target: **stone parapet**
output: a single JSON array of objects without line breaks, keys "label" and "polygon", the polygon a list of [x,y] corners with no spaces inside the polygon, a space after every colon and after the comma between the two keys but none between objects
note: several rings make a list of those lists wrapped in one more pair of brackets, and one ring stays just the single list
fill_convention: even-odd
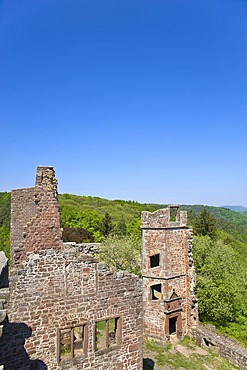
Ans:
[{"label": "stone parapet", "polygon": [[141,228],[143,229],[148,228],[146,229],[167,228],[182,227],[187,226],[187,212],[185,211],[181,211],[179,206],[177,205],[171,205],[164,209],[160,209],[152,213],[153,212],[146,211],[142,212],[141,221]]},{"label": "stone parapet", "polygon": [[196,340],[197,344],[209,348],[227,360],[235,365],[237,365],[240,369],[247,370],[247,349],[240,346],[237,342],[219,334],[216,330],[212,325],[202,326],[204,325],[200,325],[196,328],[191,328],[188,333]]}]

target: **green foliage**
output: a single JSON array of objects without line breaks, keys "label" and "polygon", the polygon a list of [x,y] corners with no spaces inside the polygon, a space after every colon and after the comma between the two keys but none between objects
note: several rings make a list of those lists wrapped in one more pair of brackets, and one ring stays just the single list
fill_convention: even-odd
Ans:
[{"label": "green foliage", "polygon": [[102,221],[102,217],[95,211],[80,211],[70,206],[62,205],[60,208],[60,219],[62,227],[77,228],[81,228],[87,230],[92,235],[95,242],[99,242],[103,239],[102,235],[100,231],[100,226]]},{"label": "green foliage", "polygon": [[205,236],[207,235],[212,238],[215,238],[216,228],[216,219],[212,216],[210,212],[205,209],[203,209],[197,216],[194,220],[193,227],[193,228],[195,235],[200,235]]},{"label": "green foliage", "polygon": [[141,272],[141,239],[134,236],[124,236],[120,237],[116,235],[109,235],[102,244],[99,254],[100,260],[105,262],[108,268],[112,269],[121,270],[126,270],[130,272],[140,276]]},{"label": "green foliage", "polygon": [[113,228],[113,226],[112,219],[108,212],[106,212],[101,222],[100,226],[100,230],[103,236],[106,237],[112,232]]},{"label": "green foliage", "polygon": [[182,205],[182,209],[188,211],[188,220],[189,224],[193,225],[195,219],[198,214],[204,209],[210,212],[212,216],[216,219],[216,228],[232,235],[235,239],[247,244],[247,218],[243,212],[236,212],[229,209],[217,207],[197,205]]},{"label": "green foliage", "polygon": [[193,253],[197,275],[197,290],[196,294],[198,299],[200,319],[205,322],[211,322],[218,326],[227,326],[231,322],[236,322],[241,317],[247,315],[247,301],[245,296],[247,285],[247,274],[245,266],[241,262],[237,253],[229,245],[225,245],[222,241],[214,241],[207,236],[195,236],[193,243]]},{"label": "green foliage", "polygon": [[0,250],[5,252],[4,253],[9,260],[10,250],[10,235],[9,228],[4,225],[0,226]]},{"label": "green foliage", "polygon": [[127,225],[127,229],[126,231],[127,235],[133,235],[137,237],[141,237],[141,231],[140,224],[141,226],[141,221],[140,217],[138,218],[134,217]]},{"label": "green foliage", "polygon": [[216,236],[217,240],[221,240],[224,244],[229,245],[237,254],[237,255],[241,261],[242,264],[245,264],[247,270],[247,244],[244,243],[236,239],[235,237],[228,233],[222,230],[217,230],[216,232]]},{"label": "green foliage", "polygon": [[[192,338],[186,336],[178,344],[173,345],[173,351],[171,351],[172,345],[170,344],[164,344],[158,343],[153,340],[148,340],[144,341],[144,345],[143,352],[144,356],[143,367],[144,370],[149,370],[157,367],[157,368],[161,369],[166,368],[176,369],[195,370],[205,370],[205,368],[219,370],[232,370],[238,368],[221,357],[217,356],[214,352],[208,351],[207,354],[200,354],[197,352],[197,348],[196,344]],[[181,353],[181,346],[188,353],[188,357]],[[180,346],[179,351],[177,346]]]},{"label": "green foliage", "polygon": [[0,192],[0,250],[4,251],[7,258],[9,259],[10,251],[10,233],[9,229],[10,225],[10,202],[11,194],[6,192]]},{"label": "green foliage", "polygon": [[123,216],[120,221],[115,225],[114,230],[114,234],[121,236],[125,236],[126,235],[127,229],[126,224],[123,218]]},{"label": "green foliage", "polygon": [[232,322],[227,325],[228,326],[223,326],[219,327],[219,331],[223,334],[236,339],[240,342],[241,342],[243,346],[246,346],[247,342],[247,317],[245,316],[241,316],[236,319],[236,322]]},{"label": "green foliage", "polygon": [[[246,329],[246,289],[247,255],[247,218],[244,212],[239,213],[223,208],[198,205],[182,205],[182,209],[188,211],[188,223],[194,225],[195,234],[210,235],[215,240],[205,237],[194,236],[194,257],[198,278],[197,296],[199,300],[200,318],[205,321],[210,321],[227,334],[231,333],[237,338],[246,343],[246,337],[243,333]],[[88,241],[100,242],[104,240],[102,224],[106,214],[110,215],[111,233],[107,238],[102,249],[102,259],[108,262],[109,268],[114,266],[118,269],[125,269],[140,274],[140,216],[142,211],[146,210],[153,212],[166,206],[157,204],[142,204],[133,201],[115,200],[109,200],[97,197],[91,197],[64,194],[59,195],[61,226],[68,229],[75,234],[69,236],[70,241],[82,241],[81,236],[77,240],[76,233],[82,228],[88,236]],[[0,248],[9,256],[10,193],[0,193]],[[128,241],[133,239],[137,242]]]},{"label": "green foliage", "polygon": [[0,226],[4,226],[3,225],[9,228],[10,224],[10,202],[11,194],[7,192],[0,192]]}]

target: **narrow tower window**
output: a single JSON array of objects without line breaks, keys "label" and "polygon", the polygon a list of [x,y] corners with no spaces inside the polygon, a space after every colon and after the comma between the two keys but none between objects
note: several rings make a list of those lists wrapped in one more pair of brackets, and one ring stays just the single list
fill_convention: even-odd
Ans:
[{"label": "narrow tower window", "polygon": [[152,268],[160,266],[160,254],[156,254],[152,256],[150,256],[150,267]]},{"label": "narrow tower window", "polygon": [[149,288],[151,288],[151,298],[152,300],[156,300],[161,299],[161,284],[156,284],[154,285],[153,285]]},{"label": "narrow tower window", "polygon": [[171,206],[170,209],[170,222],[176,222],[180,221],[180,211],[178,206]]}]

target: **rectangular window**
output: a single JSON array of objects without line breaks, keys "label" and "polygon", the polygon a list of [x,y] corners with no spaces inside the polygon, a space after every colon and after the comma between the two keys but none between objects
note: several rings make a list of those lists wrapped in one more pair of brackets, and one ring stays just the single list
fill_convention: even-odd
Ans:
[{"label": "rectangular window", "polygon": [[151,288],[151,300],[156,300],[161,299],[161,284],[157,284],[153,285],[149,288]]},{"label": "rectangular window", "polygon": [[180,210],[178,206],[171,206],[170,209],[170,222],[176,222],[180,221]]},{"label": "rectangular window", "polygon": [[150,266],[151,268],[158,267],[160,264],[160,254],[155,254],[157,255],[150,256]]},{"label": "rectangular window", "polygon": [[121,322],[121,318],[120,317],[116,317],[114,318],[109,318],[104,320],[98,321],[95,324],[95,351],[97,351],[113,347],[121,344],[122,328]]},{"label": "rectangular window", "polygon": [[58,347],[57,356],[58,363],[64,359],[73,359],[74,357],[86,354],[87,350],[87,330],[88,332],[87,323],[72,327],[67,327],[62,329],[58,329],[58,342],[57,349]]}]

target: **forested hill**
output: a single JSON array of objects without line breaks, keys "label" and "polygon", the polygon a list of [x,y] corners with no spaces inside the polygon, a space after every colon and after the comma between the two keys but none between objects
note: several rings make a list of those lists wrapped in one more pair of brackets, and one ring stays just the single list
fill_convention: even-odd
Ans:
[{"label": "forested hill", "polygon": [[[69,194],[59,194],[59,202],[61,207],[68,207],[71,209],[79,211],[95,211],[103,216],[107,212],[111,215],[112,219],[117,222],[123,217],[126,221],[130,221],[132,217],[139,217],[141,212],[147,210],[153,212],[168,205],[165,204],[139,203],[135,201],[115,200],[109,200],[104,198],[88,196],[81,196]],[[245,216],[244,212],[239,212],[231,210],[228,208],[208,206],[206,205],[181,205],[181,209],[188,211],[189,221],[193,221],[194,217],[204,209],[208,210],[215,217],[233,223],[237,226],[242,226],[247,232],[247,219]]]},{"label": "forested hill", "polygon": [[[246,294],[247,284],[247,218],[243,212],[236,212],[229,209],[199,205],[181,205],[181,209],[188,211],[188,225],[193,226],[194,235],[193,242],[193,255],[197,276],[197,285],[196,292],[201,322],[214,324],[223,333],[234,337],[247,347],[247,298]],[[139,275],[141,268],[140,263],[141,243],[140,216],[142,211],[147,210],[151,212],[166,206],[165,204],[142,204],[134,201],[110,200],[97,197],[60,194],[59,197],[61,225],[63,229],[63,241],[88,242],[102,242],[99,257],[111,268],[124,269]],[[0,193],[0,249],[9,255],[10,193]]]},{"label": "forested hill", "polygon": [[[86,227],[86,213],[91,216],[91,219],[95,218],[99,220],[107,213],[109,214],[112,220],[116,224],[122,220],[128,225],[129,224],[133,225],[140,217],[141,212],[145,210],[152,212],[158,209],[166,207],[166,204],[159,204],[139,203],[134,201],[112,200],[97,197],[85,196],[81,196],[66,194],[62,194],[58,196],[61,209],[61,218],[63,226],[67,226],[76,227],[77,221],[80,225],[80,227]],[[224,208],[200,205],[181,205],[181,209],[188,211],[188,224],[193,226],[195,217],[204,209],[210,212],[217,220],[217,228],[231,234],[236,239],[247,244],[247,218],[243,213],[237,212]],[[82,219],[84,216],[84,223]]]},{"label": "forested hill", "polygon": [[[134,201],[114,200],[110,200],[98,197],[86,196],[80,196],[69,194],[59,194],[59,200],[61,215],[61,224],[63,228],[73,228],[86,230],[86,233],[82,233],[82,239],[86,241],[101,241],[105,235],[104,222],[109,222],[111,230],[115,230],[116,233],[125,231],[127,234],[140,233],[140,215],[142,211],[147,210],[151,212],[166,206],[166,204],[144,204]],[[234,242],[235,246],[244,257],[247,257],[247,218],[243,212],[237,212],[224,208],[199,205],[181,205],[181,209],[188,211],[188,224],[194,226],[196,216],[204,209],[210,212],[216,219],[216,227],[219,233],[221,233],[221,238],[230,243]],[[5,250],[9,248],[9,239],[10,201],[10,193],[4,192],[0,192],[0,248]],[[104,220],[107,215],[108,220]]]},{"label": "forested hill", "polygon": [[[102,198],[89,196],[82,196],[70,194],[59,194],[59,200],[61,215],[61,221],[62,227],[79,228],[83,228],[91,233],[91,240],[99,241],[103,235],[101,229],[102,223],[106,214],[110,217],[111,226],[116,228],[125,226],[128,233],[139,231],[140,221],[140,215],[143,210],[153,212],[168,205],[166,204],[161,204],[139,203],[135,201],[115,200],[110,200]],[[181,209],[188,211],[188,225],[193,226],[195,218],[204,208],[216,218],[216,228],[226,233],[240,242],[247,244],[247,218],[245,212],[236,212],[226,208],[215,207],[200,205],[181,205]],[[0,241],[6,239],[7,229],[9,229],[10,215],[10,193],[6,192],[0,192]]]}]

